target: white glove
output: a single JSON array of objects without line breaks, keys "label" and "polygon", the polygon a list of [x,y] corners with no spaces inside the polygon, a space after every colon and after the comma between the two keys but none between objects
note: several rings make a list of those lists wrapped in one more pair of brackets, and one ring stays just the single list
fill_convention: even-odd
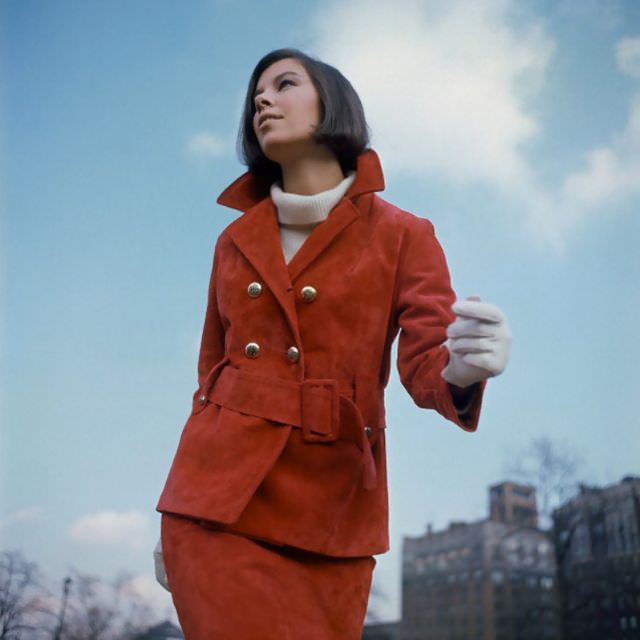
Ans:
[{"label": "white glove", "polygon": [[159,539],[153,553],[154,559],[155,571],[155,575],[156,579],[166,590],[170,592],[171,590],[169,586],[163,560],[162,550],[161,543],[161,539]]},{"label": "white glove", "polygon": [[504,372],[509,357],[512,338],[511,332],[505,316],[497,306],[480,301],[479,296],[470,296],[467,300],[455,302],[451,307],[456,317],[447,330],[448,341],[444,342],[450,353],[450,360],[440,375],[448,382],[463,388]]}]

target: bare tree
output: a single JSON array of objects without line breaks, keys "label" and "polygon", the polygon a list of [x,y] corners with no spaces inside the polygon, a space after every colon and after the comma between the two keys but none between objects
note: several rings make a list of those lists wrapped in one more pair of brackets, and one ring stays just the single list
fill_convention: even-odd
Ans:
[{"label": "bare tree", "polygon": [[74,570],[73,582],[74,586],[69,602],[67,615],[63,627],[61,636],[63,640],[128,640],[148,628],[153,621],[152,609],[147,602],[131,588],[130,576],[122,574],[112,582],[105,582],[95,577],[82,574]]},{"label": "bare tree", "polygon": [[540,518],[540,525],[544,528],[550,528],[553,509],[569,497],[577,492],[578,486],[577,474],[582,465],[582,461],[577,452],[565,444],[552,440],[548,435],[534,439],[523,449],[507,467],[507,473],[516,480],[535,486],[538,502],[538,510]]},{"label": "bare tree", "polygon": [[114,590],[116,594],[117,609],[119,612],[120,626],[119,633],[119,640],[128,640],[138,635],[142,630],[146,630],[152,623],[156,622],[152,609],[148,601],[146,600],[132,588],[131,575],[123,573],[114,580]]},{"label": "bare tree", "polygon": [[0,640],[37,640],[41,638],[50,638],[55,622],[55,600],[41,583],[38,569],[35,563],[27,561],[19,551],[2,551],[0,555]]}]

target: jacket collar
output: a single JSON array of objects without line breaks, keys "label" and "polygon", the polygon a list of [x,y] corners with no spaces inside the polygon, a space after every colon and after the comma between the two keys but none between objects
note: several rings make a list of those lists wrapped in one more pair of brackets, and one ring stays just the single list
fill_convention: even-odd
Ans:
[{"label": "jacket collar", "polygon": [[[243,212],[249,209],[265,198],[269,196],[270,184],[248,172],[246,172],[229,185],[217,198],[217,203]],[[350,198],[369,192],[380,191],[385,189],[384,179],[379,158],[376,152],[369,148],[360,154],[357,159],[356,176],[354,181],[343,197]]]}]

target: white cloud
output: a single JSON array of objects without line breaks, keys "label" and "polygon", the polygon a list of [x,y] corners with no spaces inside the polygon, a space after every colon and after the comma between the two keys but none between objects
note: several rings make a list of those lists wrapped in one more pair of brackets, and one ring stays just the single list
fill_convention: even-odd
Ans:
[{"label": "white cloud", "polygon": [[233,144],[224,140],[212,132],[206,131],[201,131],[192,135],[188,140],[186,146],[186,151],[190,156],[198,158],[206,158],[217,157],[227,155],[233,152]]},{"label": "white cloud", "polygon": [[13,519],[17,521],[21,521],[38,519],[43,516],[45,511],[43,506],[31,506],[15,511],[12,515]]},{"label": "white cloud", "polygon": [[167,591],[156,581],[154,576],[150,574],[140,574],[129,579],[123,586],[123,590],[126,595],[139,598],[151,606],[158,619],[169,619],[176,623],[178,622],[177,617],[170,593]]},{"label": "white cloud", "polygon": [[587,167],[581,172],[568,176],[563,186],[563,196],[568,200],[576,203],[581,207],[592,209],[635,192],[640,192],[640,93],[636,93],[632,100],[627,126],[621,134],[615,136],[610,146],[597,148],[589,152],[587,159]]},{"label": "white cloud", "polygon": [[372,145],[380,151],[388,169],[417,173],[434,172],[455,183],[475,181],[488,182],[504,190],[531,182],[530,170],[521,149],[538,131],[538,125],[526,106],[526,97],[538,89],[555,44],[539,24],[529,19],[520,29],[510,25],[512,3],[500,0],[487,0],[471,3],[460,0],[444,3],[427,0],[408,0],[393,3],[353,0],[325,5],[315,19],[316,47],[319,56],[337,67],[351,80],[366,106],[367,117],[373,132]]},{"label": "white cloud", "polygon": [[44,507],[40,506],[31,506],[14,511],[3,518],[0,522],[0,530],[22,522],[28,522],[42,518],[45,512]]},{"label": "white cloud", "polygon": [[68,531],[69,535],[74,541],[91,544],[123,544],[137,549],[142,548],[147,544],[149,535],[149,518],[144,514],[133,510],[124,512],[112,511],[103,511],[83,516],[75,521]]},{"label": "white cloud", "polygon": [[621,39],[617,44],[616,49],[616,57],[619,68],[624,73],[631,76],[640,78],[640,37],[633,38],[630,37]]},{"label": "white cloud", "polygon": [[[362,99],[373,134],[371,144],[382,156],[386,172],[399,171],[419,177],[435,175],[455,184],[474,183],[490,185],[510,201],[536,236],[561,251],[572,228],[594,212],[608,210],[611,204],[638,192],[640,110],[635,97],[626,129],[604,145],[586,152],[583,169],[567,174],[555,191],[542,186],[526,149],[542,132],[532,105],[544,84],[546,72],[556,46],[544,25],[514,0],[482,0],[472,3],[460,0],[444,3],[434,0],[402,0],[392,3],[363,0],[334,0],[323,6],[313,20],[310,52],[340,69],[354,86]],[[618,45],[618,62],[627,73],[640,72],[640,54],[636,54],[637,39],[627,38]]]},{"label": "white cloud", "polygon": [[609,145],[594,148],[585,155],[585,167],[566,176],[558,194],[549,194],[537,193],[533,199],[530,213],[531,221],[537,229],[543,231],[551,242],[559,248],[563,247],[568,230],[587,216],[614,210],[617,204],[640,193],[640,93],[636,93],[632,98],[628,120],[625,128],[621,133],[614,135]]}]

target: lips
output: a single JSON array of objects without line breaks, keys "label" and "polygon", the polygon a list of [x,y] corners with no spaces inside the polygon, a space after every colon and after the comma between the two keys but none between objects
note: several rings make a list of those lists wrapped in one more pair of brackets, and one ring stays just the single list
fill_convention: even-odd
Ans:
[{"label": "lips", "polygon": [[274,119],[279,119],[283,116],[277,116],[273,114],[264,114],[262,115],[261,115],[258,122],[258,126],[259,128],[263,126],[263,124],[269,120]]}]

